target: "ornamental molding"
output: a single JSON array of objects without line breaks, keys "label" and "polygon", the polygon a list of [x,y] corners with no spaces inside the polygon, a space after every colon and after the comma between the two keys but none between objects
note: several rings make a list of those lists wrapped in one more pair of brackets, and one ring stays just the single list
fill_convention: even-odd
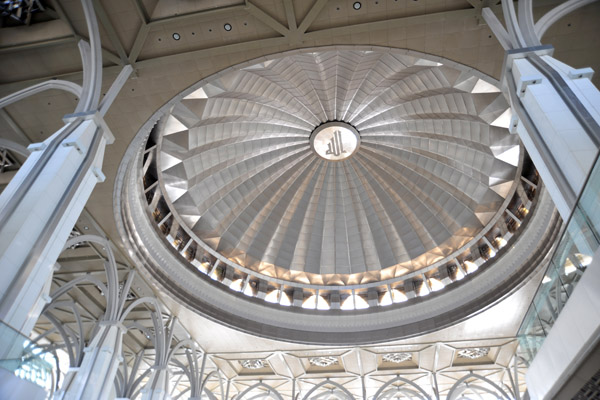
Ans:
[{"label": "ornamental molding", "polygon": [[248,369],[254,370],[264,368],[266,367],[266,364],[264,360],[260,359],[248,359],[246,360],[240,360],[239,362],[242,367]]},{"label": "ornamental molding", "polygon": [[337,358],[332,356],[322,356],[320,357],[313,357],[309,359],[310,364],[317,367],[328,367],[332,365],[337,365],[339,362]]},{"label": "ornamental molding", "polygon": [[383,361],[388,362],[394,363],[398,364],[403,362],[412,360],[412,354],[410,353],[404,352],[400,352],[398,353],[388,353],[383,355],[382,357]]},{"label": "ornamental molding", "polygon": [[462,349],[458,351],[458,358],[475,359],[481,358],[487,356],[491,348],[487,347],[475,347],[473,348]]}]

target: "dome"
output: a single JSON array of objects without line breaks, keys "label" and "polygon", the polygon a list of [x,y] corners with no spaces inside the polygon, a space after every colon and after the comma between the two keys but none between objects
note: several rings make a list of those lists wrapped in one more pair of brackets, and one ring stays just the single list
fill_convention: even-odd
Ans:
[{"label": "dome", "polygon": [[[422,303],[429,293],[459,285],[458,281],[478,269],[487,270],[503,247],[519,232],[535,199],[535,187],[523,186],[522,174],[533,174],[518,139],[506,129],[511,117],[509,107],[493,80],[455,63],[411,52],[388,49],[337,46],[284,53],[236,66],[203,80],[172,100],[149,121],[131,146],[131,156],[120,169],[127,171],[131,184],[123,189],[124,196],[134,196],[140,209],[137,213],[127,206],[124,227],[138,235],[131,250],[145,260],[154,278],[170,292],[181,293],[181,284],[189,285],[189,305],[203,313],[217,312],[217,304],[232,295],[241,311],[230,324],[248,330],[247,315],[264,325],[259,309],[266,306],[278,323],[301,311],[315,323],[325,316],[339,315],[342,319],[367,307],[378,313]],[[504,277],[521,271],[523,259],[502,273]],[[227,294],[217,302],[207,287]],[[473,292],[460,300],[473,301]],[[490,285],[501,288],[502,279]],[[287,317],[277,319],[274,310]]]}]

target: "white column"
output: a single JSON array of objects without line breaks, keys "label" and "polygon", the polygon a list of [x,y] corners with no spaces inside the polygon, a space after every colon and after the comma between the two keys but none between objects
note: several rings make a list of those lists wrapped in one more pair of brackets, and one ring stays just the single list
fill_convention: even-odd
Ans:
[{"label": "white column", "polygon": [[[0,281],[0,320],[14,329],[28,335],[40,313],[39,300],[49,283],[55,263],[74,225],[97,182],[105,180],[101,170],[105,146],[113,142],[114,138],[98,114],[88,114],[75,117],[45,142],[29,146],[34,150],[0,197],[0,215],[4,218],[0,227],[0,266],[3,275]],[[61,138],[70,128],[71,133]],[[59,141],[58,146],[52,147]]]},{"label": "white column", "polygon": [[54,400],[102,400],[108,398],[113,390],[114,382],[118,366],[122,360],[122,338],[126,329],[121,323],[114,321],[102,322],[99,330],[85,350],[85,354],[82,363],[69,383],[65,382],[65,387],[55,394]]},{"label": "white column", "polygon": [[169,371],[166,365],[159,367],[154,367],[150,377],[146,385],[142,391],[142,400],[169,400],[172,398],[169,394]]},{"label": "white column", "polygon": [[[575,98],[575,103],[561,96],[556,86],[529,58],[530,53],[524,52],[521,58],[518,53],[511,57],[510,52],[507,58],[506,74],[510,74],[507,84],[514,94],[512,102],[518,101],[525,113],[516,111],[521,121],[514,120],[511,129],[518,133],[538,170],[562,217],[566,220],[569,216],[574,205],[573,202],[582,189],[586,178],[592,166],[598,151],[597,140],[581,125],[572,108],[580,109],[589,116],[596,124],[600,124],[600,94],[590,81],[593,71],[589,68],[576,70],[558,61],[547,54],[539,54],[535,56],[562,79]],[[537,132],[533,132],[524,125],[522,118],[528,118]]]}]

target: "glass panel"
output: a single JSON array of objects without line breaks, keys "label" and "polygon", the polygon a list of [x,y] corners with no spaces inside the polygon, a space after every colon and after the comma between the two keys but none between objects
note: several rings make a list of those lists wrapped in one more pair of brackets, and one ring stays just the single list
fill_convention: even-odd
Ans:
[{"label": "glass panel", "polygon": [[597,161],[571,217],[555,251],[542,282],[523,321],[518,333],[519,343],[519,353],[526,361],[531,362],[554,324],[568,299],[590,263],[593,255],[599,246],[600,218],[600,161]]},{"label": "glass panel", "polygon": [[44,351],[44,350],[33,343],[27,338],[3,323],[0,323],[0,367],[13,373],[17,376],[49,390],[52,384],[53,355]]}]

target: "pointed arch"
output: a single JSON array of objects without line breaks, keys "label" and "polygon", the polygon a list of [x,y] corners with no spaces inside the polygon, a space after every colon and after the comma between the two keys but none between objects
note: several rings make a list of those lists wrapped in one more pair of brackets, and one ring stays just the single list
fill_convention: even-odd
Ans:
[{"label": "pointed arch", "polygon": [[[509,396],[502,388],[490,380],[480,375],[471,372],[458,380],[451,388],[448,393],[447,398],[449,400],[457,400],[459,395],[467,388],[466,381],[467,379],[474,378],[486,383],[493,387],[505,400],[510,400],[514,397]],[[476,388],[481,389],[489,393],[493,393],[488,389],[478,386]]]},{"label": "pointed arch", "polygon": [[385,384],[378,390],[373,398],[374,400],[378,400],[382,394],[385,390],[396,382],[402,382],[409,385],[417,390],[420,396],[424,396],[424,399],[431,400],[431,398],[424,389],[415,383],[405,378],[398,376],[397,377],[389,381]]},{"label": "pointed arch", "polygon": [[227,400],[223,398],[225,395],[223,385],[223,380],[220,372],[217,368],[217,370],[210,372],[204,379],[201,386],[202,390],[209,390],[207,389],[206,388],[206,384],[211,377],[215,376],[218,378],[220,391],[222,400]]},{"label": "pointed arch", "polygon": [[423,395],[420,393],[414,390],[406,388],[397,387],[393,388],[387,390],[380,395],[379,399],[384,400],[392,399],[398,394],[402,394],[402,399],[406,398],[407,399],[423,399]]},{"label": "pointed arch", "polygon": [[283,398],[276,389],[275,389],[269,385],[262,382],[260,382],[256,384],[251,386],[236,396],[235,400],[242,400],[244,396],[252,390],[257,388],[262,387],[270,391],[270,395],[274,397],[278,400],[283,400]]},{"label": "pointed arch", "polygon": [[304,396],[303,400],[309,400],[311,395],[318,389],[328,384],[332,385],[338,388],[342,393],[346,395],[348,400],[355,400],[354,397],[349,391],[339,384],[328,379],[320,383],[315,386]]}]

